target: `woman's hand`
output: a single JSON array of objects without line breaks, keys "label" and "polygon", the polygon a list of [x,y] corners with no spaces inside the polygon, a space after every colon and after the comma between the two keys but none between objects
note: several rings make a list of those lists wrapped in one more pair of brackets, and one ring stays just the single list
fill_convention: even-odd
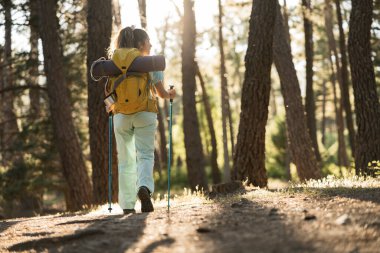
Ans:
[{"label": "woman's hand", "polygon": [[168,90],[167,92],[169,97],[167,98],[171,99],[175,98],[176,94],[176,91],[174,87],[173,88]]},{"label": "woman's hand", "polygon": [[105,105],[106,112],[109,114],[110,112],[114,113],[115,105],[116,104],[113,104],[109,106],[107,105]]},{"label": "woman's hand", "polygon": [[172,99],[176,96],[176,92],[175,88],[167,90],[165,90],[165,89],[162,82],[159,82],[155,85],[158,96],[165,99]]}]

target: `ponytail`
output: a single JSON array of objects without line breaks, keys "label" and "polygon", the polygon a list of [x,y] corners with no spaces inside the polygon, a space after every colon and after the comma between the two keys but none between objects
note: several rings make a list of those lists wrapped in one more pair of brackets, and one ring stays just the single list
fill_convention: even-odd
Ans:
[{"label": "ponytail", "polygon": [[133,27],[126,27],[120,30],[113,44],[113,48],[109,47],[108,52],[109,57],[111,57],[113,53],[114,50],[120,48],[135,48],[139,49],[140,45],[143,44],[148,37],[148,34],[142,29],[136,29],[132,26]]}]

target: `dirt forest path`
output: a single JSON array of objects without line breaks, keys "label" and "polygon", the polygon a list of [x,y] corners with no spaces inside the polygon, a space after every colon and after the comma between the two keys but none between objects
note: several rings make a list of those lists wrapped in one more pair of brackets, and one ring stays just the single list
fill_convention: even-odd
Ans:
[{"label": "dirt forest path", "polygon": [[106,208],[88,213],[65,214],[0,221],[0,252],[162,252],[345,252],[349,253],[380,252],[380,188],[341,189],[321,192],[271,191],[252,189],[243,194],[209,200],[195,196],[180,197],[173,201],[169,214],[164,201],[155,203],[155,213],[122,215],[119,209],[115,209],[111,215],[106,213]]}]

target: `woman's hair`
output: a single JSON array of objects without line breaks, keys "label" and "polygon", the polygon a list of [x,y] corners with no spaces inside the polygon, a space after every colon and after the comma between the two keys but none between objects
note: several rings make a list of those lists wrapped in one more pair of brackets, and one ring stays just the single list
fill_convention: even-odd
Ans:
[{"label": "woman's hair", "polygon": [[122,29],[121,29],[113,43],[113,47],[112,45],[108,50],[108,55],[110,56],[112,55],[114,50],[120,48],[139,48],[141,44],[143,44],[149,37],[145,30],[141,29],[136,29],[133,27],[126,27]]}]

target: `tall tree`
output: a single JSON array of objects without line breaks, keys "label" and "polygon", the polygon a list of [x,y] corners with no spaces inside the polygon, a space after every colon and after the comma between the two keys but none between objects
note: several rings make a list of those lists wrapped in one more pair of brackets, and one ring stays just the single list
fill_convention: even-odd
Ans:
[{"label": "tall tree", "polygon": [[146,0],[138,0],[139,9],[140,13],[140,17],[141,23],[142,28],[146,29],[147,25],[147,21],[146,4]]},{"label": "tall tree", "polygon": [[326,123],[326,101],[327,91],[326,82],[327,81],[323,80],[322,89],[322,113],[321,130],[321,141],[323,145],[325,145],[325,141]]},{"label": "tall tree", "polygon": [[[339,166],[343,166],[348,167],[349,165],[346,149],[344,134],[343,106],[342,99],[338,99],[337,94],[336,81],[338,81],[341,92],[342,90],[342,84],[340,62],[339,64],[337,49],[333,31],[333,18],[332,7],[329,0],[325,0],[325,27],[328,40],[329,49],[328,52],[328,58],[330,63],[331,75],[331,82],[333,87],[334,105],[336,117],[335,118],[337,127],[338,141],[338,162]],[[335,58],[335,69],[334,66],[334,62],[332,58],[332,53]],[[338,74],[338,78],[336,77]]]},{"label": "tall tree", "polygon": [[349,134],[349,142],[352,152],[353,157],[355,153],[355,132],[353,120],[352,116],[352,112],[350,98],[349,86],[348,69],[348,63],[346,49],[345,32],[344,34],[343,26],[341,10],[340,5],[340,0],[335,0],[337,20],[338,20],[339,34],[339,46],[340,50],[341,70],[341,74],[340,78],[342,83],[341,84],[341,93],[342,93],[341,97],[344,108],[345,114],[346,123]]},{"label": "tall tree", "polygon": [[[5,134],[4,129],[4,119],[3,110],[1,110],[0,113],[0,153],[1,161],[0,165],[5,166],[4,154],[5,150],[4,135]],[[3,74],[4,72],[3,67],[4,69],[3,58],[3,48],[0,44],[0,74]],[[0,92],[0,105],[2,109],[3,107],[4,95],[3,91],[1,94]],[[3,90],[4,88],[4,82],[3,78],[0,78],[0,90]]]},{"label": "tall tree", "polygon": [[211,167],[213,183],[215,184],[220,183],[221,179],[221,176],[217,162],[217,142],[216,137],[213,120],[212,118],[211,107],[204,80],[199,68],[198,64],[197,63],[196,69],[202,91],[202,94],[207,123],[210,134],[211,144]]},{"label": "tall tree", "polygon": [[276,0],[255,0],[252,6],[248,42],[248,47],[245,58],[245,65],[246,69],[242,92],[240,121],[235,154],[234,157],[234,165],[238,171],[238,179],[245,180],[248,176],[248,183],[264,188],[267,184],[267,177],[265,167],[265,131],[268,115],[268,110],[270,91],[270,76],[272,60],[272,52],[273,34],[276,12]]},{"label": "tall tree", "polygon": [[[39,37],[38,32],[38,6],[36,1],[31,1],[27,4],[29,4],[30,14],[29,22],[30,30],[30,36],[29,40],[31,49],[30,50],[30,56],[29,61],[30,59],[29,80],[31,85],[38,85],[38,75],[39,77],[38,69],[39,65],[38,56],[39,52],[38,47],[38,41]],[[30,101],[30,119],[33,120],[37,119],[40,109],[40,89],[30,89],[29,93]]]},{"label": "tall tree", "polygon": [[305,44],[306,66],[306,94],[305,103],[307,124],[309,132],[312,142],[315,154],[318,161],[321,161],[321,157],[319,151],[317,139],[317,134],[315,112],[315,105],[313,85],[313,28],[311,18],[311,0],[302,0],[303,14],[304,26]]},{"label": "tall tree", "polygon": [[286,37],[289,44],[290,44],[291,41],[290,36],[289,19],[288,10],[286,0],[283,0],[283,10],[284,24],[286,33]]},{"label": "tall tree", "polygon": [[63,173],[68,185],[67,194],[67,206],[68,210],[78,210],[91,203],[91,184],[87,173],[81,148],[79,142],[77,134],[75,130],[71,113],[72,107],[63,69],[63,54],[59,29],[59,24],[57,16],[57,4],[56,0],[38,0],[39,12],[39,16],[40,32],[43,48],[45,73],[47,78],[47,91],[49,99],[50,114],[52,119],[54,138],[55,143],[59,152],[62,165]]},{"label": "tall tree", "polygon": [[186,153],[186,161],[188,172],[188,179],[192,190],[195,190],[197,185],[207,190],[207,181],[204,166],[204,157],[203,153],[196,108],[195,95],[196,82],[195,77],[196,73],[195,52],[196,38],[195,15],[193,10],[194,0],[184,0],[183,32],[182,55],[182,73],[183,95],[183,118],[184,138]]},{"label": "tall tree", "polygon": [[274,62],[280,78],[281,89],[284,100],[286,114],[287,132],[289,143],[288,147],[289,147],[292,160],[296,166],[299,178],[303,181],[305,180],[319,178],[321,175],[315,155],[312,149],[311,139],[307,129],[305,113],[302,101],[300,89],[298,80],[292,58],[290,46],[287,37],[285,25],[281,13],[279,4],[277,4],[276,11],[276,22],[274,32],[274,41],[273,45],[274,55]]},{"label": "tall tree", "polygon": [[113,25],[114,31],[118,32],[121,28],[121,20],[120,7],[119,0],[112,0],[112,7]]},{"label": "tall tree", "polygon": [[[104,79],[98,83],[92,80],[89,72],[92,62],[105,55],[106,51],[110,44],[110,39],[112,28],[112,0],[88,0],[88,7],[87,20],[88,28],[87,51],[87,60],[88,100],[89,130],[90,138],[90,146],[92,169],[93,193],[93,200],[95,204],[104,204],[107,200],[107,192],[108,178],[107,174],[108,158],[107,146],[108,140],[108,118],[104,108]],[[114,183],[113,192],[113,200],[116,200],[117,192],[117,166],[113,166]],[[113,161],[117,160],[113,153]]]},{"label": "tall tree", "polygon": [[[21,163],[23,159],[22,154],[14,151],[14,147],[18,145],[17,142],[19,130],[17,123],[17,119],[14,110],[14,93],[11,91],[6,94],[2,94],[1,102],[2,102],[1,108],[2,114],[2,136],[3,141],[2,143],[3,147],[2,160],[2,164],[5,166],[10,166],[16,163]],[[1,73],[3,81],[3,89],[14,87],[13,72],[14,72],[12,62],[12,19],[11,10],[13,5],[11,0],[5,0],[1,2],[4,9],[5,31],[4,43],[3,60],[3,73]]]},{"label": "tall tree", "polygon": [[[161,103],[161,106],[158,100],[157,106],[158,104],[158,109],[159,111],[157,116],[158,120],[158,127],[160,138],[160,154],[162,166],[168,165],[166,163],[166,162],[168,158],[167,149],[167,144],[165,126],[165,120],[163,119],[167,118],[167,113],[168,113],[165,108]],[[165,24],[163,29],[157,29],[156,31],[158,35],[158,39],[160,44],[161,50],[160,54],[165,55],[166,46],[167,38],[167,33],[169,28],[169,24],[168,20],[169,16],[167,16],[165,20]],[[164,101],[164,105],[165,105],[166,101],[165,99]]]},{"label": "tall tree", "polygon": [[[224,182],[229,182],[231,177],[230,168],[230,162],[228,146],[228,142],[227,125],[228,117],[229,99],[227,83],[227,75],[225,65],[225,57],[223,43],[223,34],[222,30],[223,26],[222,19],[223,13],[222,9],[221,0],[218,0],[218,7],[219,11],[218,20],[219,40],[220,62],[220,67],[221,89],[221,107],[223,139],[223,147],[224,167],[223,172],[224,170],[224,176],[223,178]],[[233,136],[230,137],[233,138]]]},{"label": "tall tree", "polygon": [[[163,151],[163,145],[162,147],[163,142],[161,142],[160,153],[157,148],[155,148],[154,153],[154,168],[158,170],[161,176],[161,167],[162,167],[161,163],[166,161],[168,157],[164,156],[166,153],[166,151]],[[146,4],[146,0],[138,0],[141,24],[142,28],[147,29],[147,19]],[[160,136],[160,140],[163,140],[162,136],[165,135],[165,130],[164,123],[161,111],[162,111],[160,107],[159,103],[157,103],[159,111],[158,116],[157,114],[158,124],[158,128]],[[165,139],[165,143],[166,145],[166,140]],[[166,150],[166,146],[164,147]]]},{"label": "tall tree", "polygon": [[351,74],[354,92],[357,126],[358,126],[356,139],[355,152],[355,164],[356,174],[369,174],[373,173],[368,168],[368,163],[380,159],[380,108],[379,99],[376,90],[374,70],[371,56],[370,33],[372,21],[373,4],[373,0],[352,0],[352,9],[349,24],[349,31],[348,48],[351,70]]}]

